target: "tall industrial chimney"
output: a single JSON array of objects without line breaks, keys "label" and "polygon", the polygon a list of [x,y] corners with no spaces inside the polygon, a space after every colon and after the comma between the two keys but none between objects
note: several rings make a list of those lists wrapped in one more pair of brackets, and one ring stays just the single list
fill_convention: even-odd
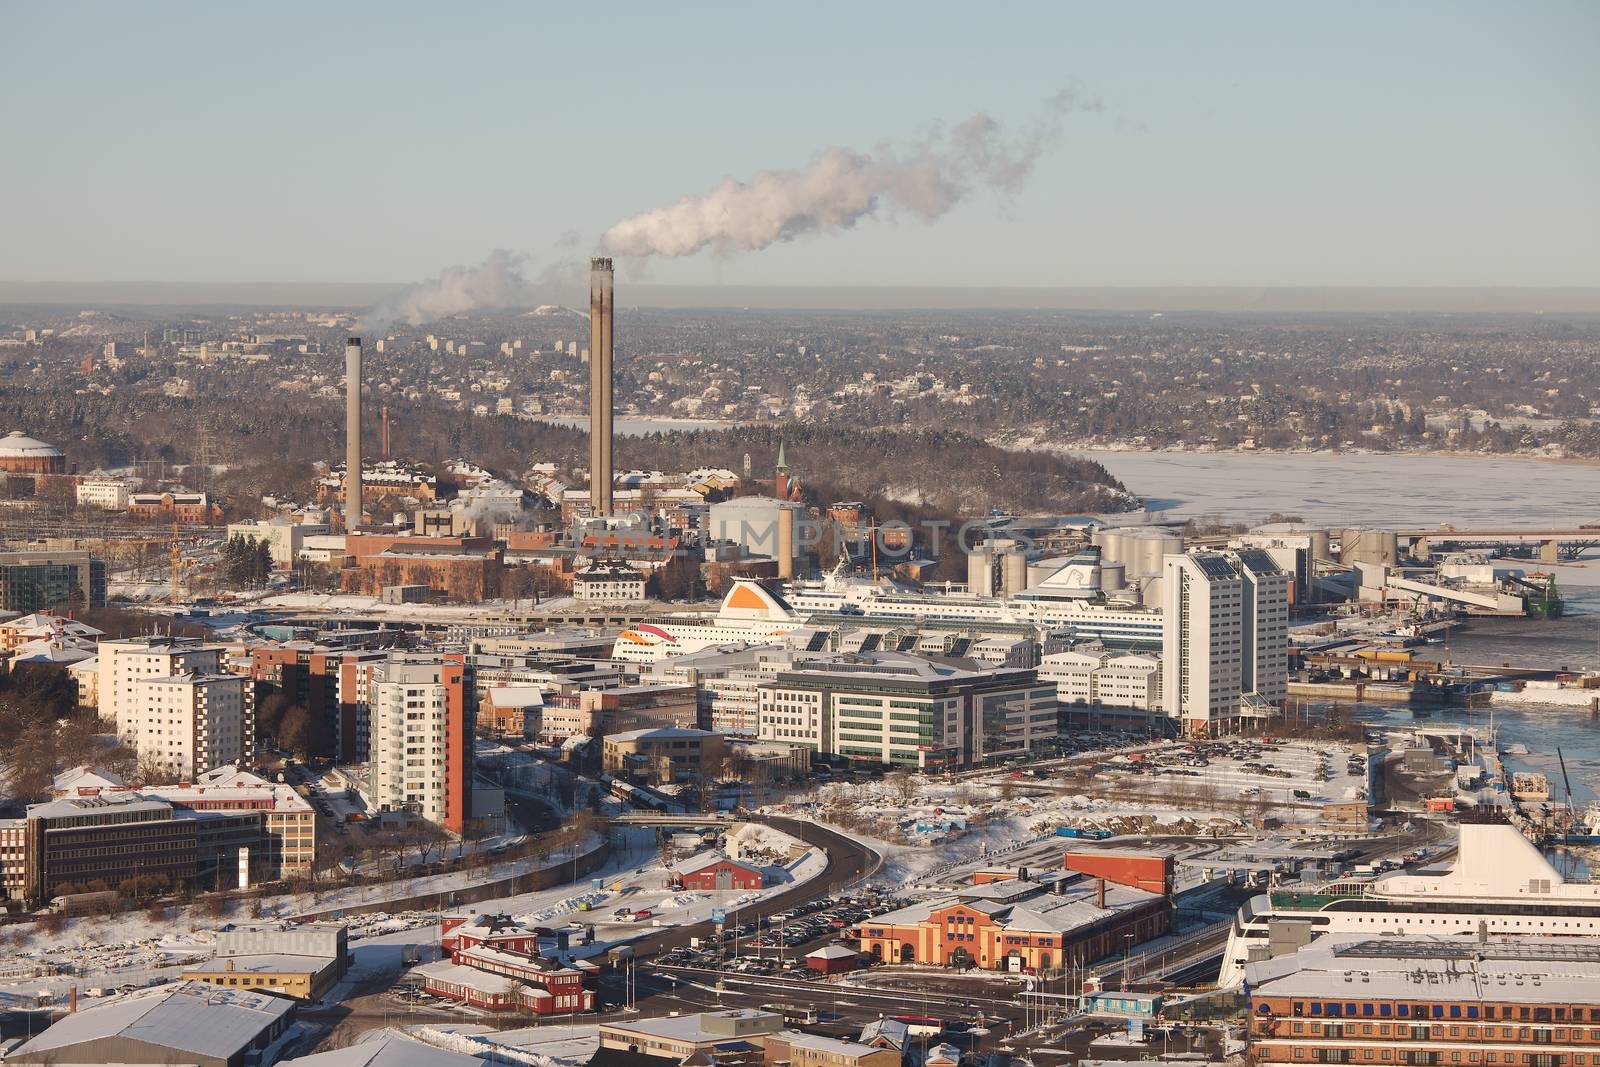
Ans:
[{"label": "tall industrial chimney", "polygon": [[613,404],[613,261],[609,258],[593,258],[591,262],[590,321],[590,454],[591,500],[593,514],[597,517],[609,516],[612,508],[613,465],[612,460]]},{"label": "tall industrial chimney", "polygon": [[360,337],[348,337],[346,348],[346,383],[347,387],[346,430],[345,525],[347,533],[355,531],[361,525],[362,511],[361,405],[362,348]]}]

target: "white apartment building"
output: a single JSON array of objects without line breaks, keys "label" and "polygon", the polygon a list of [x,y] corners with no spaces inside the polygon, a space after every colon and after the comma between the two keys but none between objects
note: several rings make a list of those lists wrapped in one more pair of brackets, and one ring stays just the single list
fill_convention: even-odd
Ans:
[{"label": "white apartment building", "polygon": [[1156,657],[1140,655],[1114,655],[1103,651],[1066,651],[1050,653],[1042,657],[1038,669],[1039,681],[1054,683],[1060,704],[1146,710],[1160,709],[1160,662]]},{"label": "white apartment building", "polygon": [[217,674],[207,675],[187,674],[169,677],[137,679],[132,686],[130,703],[124,707],[119,732],[136,747],[141,766],[156,767],[184,781],[193,781],[206,772],[236,763],[250,754],[253,729],[252,681],[242,676]]},{"label": "white apartment building", "polygon": [[[451,761],[465,758],[456,746],[465,745],[469,752],[474,739],[470,721],[455,725],[458,735],[452,743],[451,700],[460,701],[473,692],[471,683],[463,684],[460,666],[425,659],[416,662],[395,657],[371,668],[368,688],[369,774],[370,801],[379,811],[410,812],[438,825],[450,825],[458,831],[464,808],[459,793],[470,788],[470,781],[452,781]],[[470,774],[470,760],[457,773]],[[452,786],[458,799],[452,807]],[[455,680],[445,677],[453,671]]]},{"label": "white apartment building", "polygon": [[90,478],[79,482],[75,489],[76,504],[80,507],[91,507],[118,512],[127,510],[131,493],[130,483],[122,479],[108,478]]},{"label": "white apartment building", "polygon": [[1062,651],[1043,655],[1038,668],[1038,676],[1041,681],[1056,685],[1057,699],[1063,704],[1091,705],[1095,703],[1094,675],[1102,667],[1105,658],[1103,654],[1072,651]]},{"label": "white apartment building", "polygon": [[1164,710],[1188,732],[1199,734],[1233,731],[1239,727],[1243,713],[1280,703],[1286,694],[1287,670],[1289,577],[1265,552],[1248,549],[1232,553],[1203,551],[1165,556],[1163,572],[1164,625],[1161,688]]},{"label": "white apartment building", "polygon": [[1163,570],[1163,696],[1166,713],[1178,721],[1187,732],[1201,734],[1230,731],[1237,727],[1241,700],[1243,632],[1243,583],[1229,558],[1218,552],[1166,555]]},{"label": "white apartment building", "polygon": [[931,768],[971,766],[993,758],[1026,753],[1059,736],[1055,686],[1041,683],[1032,669],[968,667],[901,653],[879,652],[800,661],[758,686],[758,738],[802,745],[822,755],[837,755],[869,762]]},{"label": "white apartment building", "polygon": [[1270,704],[1279,705],[1287,698],[1287,674],[1289,639],[1289,605],[1293,576],[1277,563],[1271,554],[1261,549],[1243,549],[1233,553],[1244,585],[1243,594],[1244,624],[1246,639],[1242,652],[1242,689]]},{"label": "white apartment building", "polygon": [[134,705],[136,683],[156,678],[169,678],[182,675],[215,675],[223,672],[223,650],[220,646],[206,645],[196,640],[155,636],[101,640],[97,646],[99,710],[102,718],[109,719],[123,736],[129,735],[123,720],[124,710]]}]

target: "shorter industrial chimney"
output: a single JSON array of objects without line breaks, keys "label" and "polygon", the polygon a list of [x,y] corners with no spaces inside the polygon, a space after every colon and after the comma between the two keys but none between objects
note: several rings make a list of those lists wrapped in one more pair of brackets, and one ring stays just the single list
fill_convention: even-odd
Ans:
[{"label": "shorter industrial chimney", "polygon": [[777,562],[778,578],[791,581],[794,577],[795,537],[795,509],[786,503],[780,503],[778,512],[777,551]]},{"label": "shorter industrial chimney", "polygon": [[346,422],[345,522],[346,533],[353,532],[360,526],[362,518],[361,401],[362,350],[360,337],[348,337],[345,354],[347,395]]}]

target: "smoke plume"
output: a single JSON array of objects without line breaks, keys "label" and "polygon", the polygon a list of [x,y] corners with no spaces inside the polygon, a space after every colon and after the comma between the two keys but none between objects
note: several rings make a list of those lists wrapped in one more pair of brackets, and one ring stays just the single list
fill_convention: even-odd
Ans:
[{"label": "smoke plume", "polygon": [[686,197],[672,206],[624,218],[606,231],[601,242],[605,250],[620,257],[687,256],[710,248],[715,252],[754,251],[807,234],[845,230],[875,214],[901,212],[929,223],[941,217],[977,189],[1015,192],[1026,181],[1040,156],[1056,142],[1063,117],[1072,110],[1099,110],[1099,105],[1064,91],[1049,99],[1043,115],[1012,135],[989,115],[978,114],[909,148],[886,143],[870,154],[839,147],[826,148],[802,169],[762,171],[746,182],[727,178],[707,195]]},{"label": "smoke plume", "polygon": [[458,266],[445,269],[435,278],[413,285],[381,303],[364,317],[360,329],[377,330],[398,322],[416,326],[448,316],[484,308],[506,308],[532,304],[534,292],[524,274],[525,257],[503,249],[496,249],[478,266]]}]

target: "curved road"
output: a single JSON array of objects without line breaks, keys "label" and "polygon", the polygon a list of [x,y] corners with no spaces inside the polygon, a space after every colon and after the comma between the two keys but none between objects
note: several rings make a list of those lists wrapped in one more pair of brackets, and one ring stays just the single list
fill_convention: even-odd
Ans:
[{"label": "curved road", "polygon": [[[840,833],[815,823],[780,816],[760,816],[736,820],[764,824],[823,850],[829,859],[827,869],[817,877],[735,910],[740,923],[746,922],[784,910],[790,906],[833,894],[875,873],[881,867],[882,857],[872,849]],[[646,957],[688,945],[690,938],[710,933],[714,927],[708,922],[666,928],[629,943],[637,957]],[[692,816],[685,816],[686,825],[694,825]]]}]

